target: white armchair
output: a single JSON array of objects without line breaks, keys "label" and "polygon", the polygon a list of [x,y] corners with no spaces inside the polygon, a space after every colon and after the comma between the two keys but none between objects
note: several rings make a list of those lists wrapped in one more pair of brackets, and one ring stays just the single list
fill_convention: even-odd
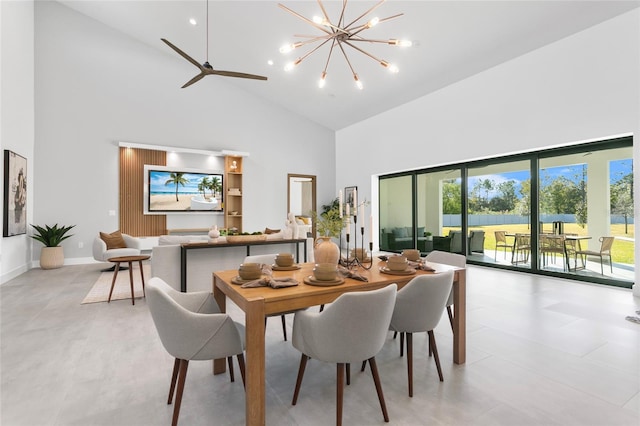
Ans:
[{"label": "white armchair", "polygon": [[[94,259],[99,262],[108,262],[109,258],[124,256],[132,256],[140,254],[140,250],[136,239],[126,234],[121,234],[122,239],[125,247],[122,247],[122,242],[110,248],[105,240],[101,238],[99,233],[94,240],[92,249]],[[120,233],[116,232],[111,234],[106,234],[108,241],[110,236],[117,239],[117,237]]]}]

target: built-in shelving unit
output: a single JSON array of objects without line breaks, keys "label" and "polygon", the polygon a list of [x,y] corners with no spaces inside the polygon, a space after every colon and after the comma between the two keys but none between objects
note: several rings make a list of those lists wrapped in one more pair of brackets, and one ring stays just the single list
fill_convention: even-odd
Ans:
[{"label": "built-in shelving unit", "polygon": [[225,156],[225,172],[224,207],[225,227],[228,231],[235,227],[238,232],[242,232],[242,216],[243,212],[242,193],[243,188],[242,181],[242,163],[243,157],[239,156]]}]

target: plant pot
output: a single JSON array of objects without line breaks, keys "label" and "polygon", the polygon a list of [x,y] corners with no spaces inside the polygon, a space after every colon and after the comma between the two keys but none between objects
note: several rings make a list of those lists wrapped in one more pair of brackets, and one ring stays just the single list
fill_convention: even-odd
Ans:
[{"label": "plant pot", "polygon": [[340,257],[340,250],[337,244],[332,241],[330,237],[318,237],[314,246],[314,253],[315,263],[332,263],[337,264]]},{"label": "plant pot", "polygon": [[41,249],[40,260],[40,267],[43,269],[53,269],[60,268],[64,263],[64,254],[62,245],[57,247],[44,247]]}]

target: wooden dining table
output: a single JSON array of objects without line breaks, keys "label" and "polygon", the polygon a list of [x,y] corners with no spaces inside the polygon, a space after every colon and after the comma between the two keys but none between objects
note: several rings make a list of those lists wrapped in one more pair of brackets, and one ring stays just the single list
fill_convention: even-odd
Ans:
[{"label": "wooden dining table", "polygon": [[[432,274],[447,270],[454,270],[453,295],[454,299],[453,342],[453,361],[457,364],[465,364],[466,354],[466,270],[446,265],[429,263],[436,270],[432,272],[419,270],[415,274],[392,275],[381,270],[385,262],[374,260],[371,270],[357,269],[358,273],[367,278],[367,282],[346,278],[342,284],[329,286],[310,285],[305,283],[305,278],[312,276],[313,263],[300,264],[300,269],[289,271],[273,271],[273,278],[293,277],[299,284],[295,286],[276,289],[269,287],[244,288],[233,283],[238,274],[237,269],[213,272],[213,290],[214,296],[222,312],[226,312],[226,298],[231,299],[245,314],[246,362],[246,425],[264,425],[266,416],[265,401],[265,318],[268,316],[330,303],[342,294],[349,292],[375,290],[396,282],[400,289],[415,276],[421,274]],[[225,359],[218,359],[213,362],[214,375],[224,373],[226,369]]]}]

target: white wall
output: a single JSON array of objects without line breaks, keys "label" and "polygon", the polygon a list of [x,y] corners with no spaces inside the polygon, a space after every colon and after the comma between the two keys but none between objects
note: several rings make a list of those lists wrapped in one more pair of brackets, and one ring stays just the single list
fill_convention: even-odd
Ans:
[{"label": "white wall", "polygon": [[[8,149],[19,154],[27,159],[27,224],[33,223],[34,207],[34,91],[34,4],[30,1],[0,1],[0,143],[2,150]],[[0,239],[0,275],[3,281],[10,279],[26,271],[31,255],[31,239],[25,234]]]},{"label": "white wall", "polygon": [[[287,209],[287,173],[318,175],[318,200],[331,199],[335,187],[334,132],[243,91],[222,78],[209,77],[187,89],[179,89],[186,77],[185,61],[177,55],[147,46],[55,2],[37,2],[35,8],[35,33],[36,71],[35,76],[36,128],[35,213],[33,221],[40,224],[51,223],[76,224],[75,235],[64,243],[67,264],[91,258],[91,242],[98,231],[112,231],[118,228],[118,217],[108,215],[109,210],[118,211],[118,141],[214,150],[229,149],[249,152],[251,156],[243,160],[243,217],[245,230],[251,231],[283,227]],[[38,259],[40,247],[36,247],[32,258]],[[248,80],[243,84],[265,84]]]},{"label": "white wall", "polygon": [[[358,185],[358,191],[376,202],[375,175],[391,172],[488,157],[631,132],[637,134],[640,129],[639,83],[640,69],[640,12],[635,10],[488,70],[429,95],[337,132],[336,187]],[[356,168],[348,159],[359,158]],[[636,147],[635,160],[638,165],[640,155]],[[640,256],[640,250],[636,250],[636,263]],[[636,222],[640,210],[636,204]],[[636,182],[640,172],[636,166]],[[636,281],[640,274],[636,269]]]}]

